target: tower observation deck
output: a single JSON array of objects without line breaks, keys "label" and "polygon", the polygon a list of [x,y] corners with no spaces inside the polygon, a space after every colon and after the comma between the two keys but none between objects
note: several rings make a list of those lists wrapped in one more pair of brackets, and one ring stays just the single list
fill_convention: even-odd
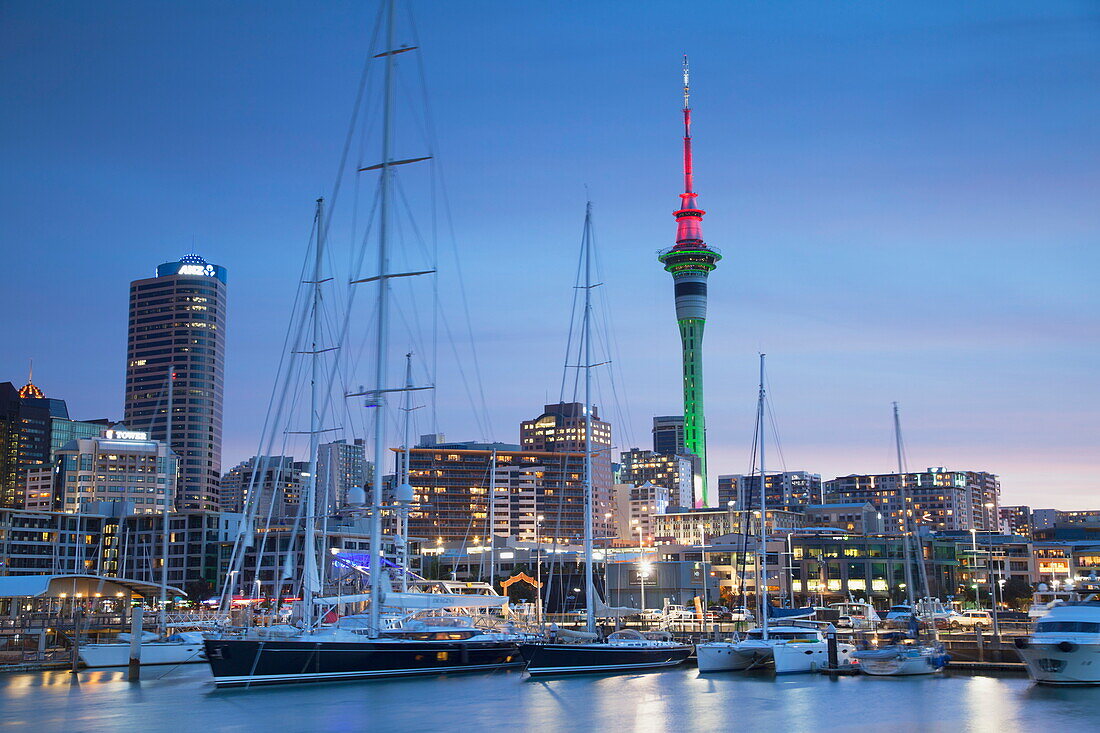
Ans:
[{"label": "tower observation deck", "polygon": [[708,507],[706,445],[702,359],[702,343],[707,311],[707,278],[722,257],[721,251],[705,244],[702,235],[702,219],[706,212],[698,207],[693,182],[690,93],[688,60],[685,55],[683,65],[683,108],[684,130],[683,146],[684,192],[680,194],[681,206],[673,214],[677,222],[676,245],[658,252],[658,259],[673,277],[676,314],[682,346],[684,441],[686,451],[696,457],[697,473],[695,479],[695,502]]}]

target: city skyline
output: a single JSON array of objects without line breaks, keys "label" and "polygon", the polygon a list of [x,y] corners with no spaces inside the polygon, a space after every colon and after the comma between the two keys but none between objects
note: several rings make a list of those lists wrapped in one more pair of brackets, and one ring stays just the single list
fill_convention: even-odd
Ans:
[{"label": "city skyline", "polygon": [[[682,52],[692,56],[699,189],[709,209],[707,236],[727,257],[711,279],[707,343],[710,476],[748,471],[757,351],[768,351],[772,397],[787,467],[831,476],[892,470],[890,401],[900,401],[911,471],[933,466],[998,473],[1005,503],[1088,509],[1095,494],[1100,302],[1090,277],[1097,267],[1097,104],[1082,91],[1096,53],[1075,5],[996,4],[980,16],[939,3],[901,14],[851,7],[825,18],[804,5],[800,17],[762,8],[732,19],[715,3],[700,3],[693,14],[708,20],[685,49],[680,19],[641,9],[629,19],[598,6],[584,23],[510,5],[467,19],[456,9],[438,6],[422,40],[455,217],[492,421],[492,434],[480,435],[453,377],[441,397],[439,429],[451,439],[514,440],[518,422],[552,399],[560,374],[584,185],[590,187],[614,313],[630,420],[606,408],[618,450],[647,447],[650,416],[675,414],[681,401],[678,334],[670,316],[668,275],[653,266],[655,251],[670,244],[669,195],[679,178],[678,64]],[[5,8],[0,40],[13,51],[0,85],[20,107],[1,117],[5,250],[18,253],[18,279],[5,289],[7,324],[0,379],[20,384],[30,357],[45,396],[67,399],[73,418],[122,418],[127,284],[192,250],[235,273],[229,311],[223,467],[254,455],[301,260],[313,198],[328,192],[371,13],[350,3],[261,14],[257,5],[153,9],[121,3],[105,8]],[[514,266],[513,283],[486,264]],[[509,37],[508,27],[544,28]],[[537,334],[524,332],[537,311]],[[595,35],[617,23],[616,37]]]}]

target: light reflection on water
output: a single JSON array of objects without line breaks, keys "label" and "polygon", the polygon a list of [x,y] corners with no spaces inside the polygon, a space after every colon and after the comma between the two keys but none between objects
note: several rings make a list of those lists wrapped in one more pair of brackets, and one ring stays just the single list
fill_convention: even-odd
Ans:
[{"label": "light reflection on water", "polygon": [[67,672],[0,675],[0,728],[25,726],[37,730],[94,731],[128,729],[290,733],[313,730],[433,730],[461,728],[457,733],[478,733],[499,728],[514,731],[715,731],[748,728],[754,731],[851,731],[855,730],[936,731],[1094,730],[1100,707],[1100,689],[1041,688],[1020,677],[969,676],[882,678],[800,676],[776,678],[763,674],[700,674],[692,667],[650,674],[529,680],[518,672],[417,679],[268,687],[245,690],[214,690],[206,667],[191,665],[174,669],[145,668],[141,683],[127,683],[124,670],[94,670],[74,677]]}]

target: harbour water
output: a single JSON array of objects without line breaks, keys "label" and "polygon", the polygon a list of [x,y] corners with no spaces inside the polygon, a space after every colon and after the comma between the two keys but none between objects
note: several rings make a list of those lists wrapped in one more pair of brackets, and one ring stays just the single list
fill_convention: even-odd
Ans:
[{"label": "harbour water", "polygon": [[821,731],[1084,731],[1097,729],[1100,688],[1040,688],[1021,676],[983,676],[955,673],[942,677],[890,678],[799,676],[777,679],[767,675],[724,674],[702,675],[693,667],[648,674],[532,680],[518,672],[417,679],[269,687],[243,690],[215,690],[205,666],[191,665],[171,670],[145,667],[141,683],[126,682],[124,669],[85,671],[76,683],[68,672],[0,675],[0,730],[66,731],[243,731],[269,733],[370,730],[390,732],[443,730],[476,733],[497,730],[520,731]]}]

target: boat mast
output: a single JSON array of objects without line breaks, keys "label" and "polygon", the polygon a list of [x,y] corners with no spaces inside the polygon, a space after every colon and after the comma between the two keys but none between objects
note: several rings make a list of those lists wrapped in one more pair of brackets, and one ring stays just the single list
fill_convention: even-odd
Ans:
[{"label": "boat mast", "polygon": [[591,390],[591,304],[591,219],[592,205],[590,201],[586,204],[586,213],[583,242],[585,257],[585,292],[583,323],[585,390],[585,427],[584,484],[585,497],[584,514],[585,589],[586,609],[586,628],[589,633],[595,633],[595,615],[594,610],[595,592],[593,566],[593,499],[592,472],[592,413]]},{"label": "boat mast", "polygon": [[912,562],[909,534],[910,530],[908,493],[906,488],[902,452],[899,412],[897,402],[892,402],[897,462],[898,471],[897,476],[898,491],[902,501],[902,523],[904,560],[905,566],[906,596],[912,614],[916,616],[916,608],[913,597]]},{"label": "boat mast", "polygon": [[375,349],[374,442],[375,469],[372,483],[370,553],[370,583],[369,632],[372,637],[379,636],[382,581],[381,515],[383,500],[383,465],[385,446],[385,408],[386,358],[389,340],[388,327],[389,300],[388,295],[388,247],[392,164],[390,157],[393,109],[394,34],[395,13],[393,0],[388,0],[387,34],[384,81],[384,96],[379,213],[378,290],[377,328]]},{"label": "boat mast", "polygon": [[318,198],[315,213],[317,233],[312,281],[312,330],[310,354],[311,366],[310,384],[309,479],[307,486],[304,520],[302,603],[303,627],[308,630],[312,628],[314,615],[313,601],[315,592],[320,591],[317,570],[317,483],[319,444],[319,407],[321,335],[321,293],[324,238],[323,223],[324,212],[323,199]]},{"label": "boat mast", "polygon": [[[406,356],[405,404],[403,409],[405,413],[403,427],[403,447],[396,484],[403,488],[410,484],[411,448],[411,413],[413,409],[411,402],[413,385],[411,364],[412,352],[408,352]],[[400,552],[399,562],[401,577],[401,592],[408,592],[408,563],[407,536],[409,504],[403,501],[405,495],[403,491],[398,491],[396,497],[398,504],[397,514],[398,518],[397,541]]]},{"label": "boat mast", "polygon": [[489,533],[489,553],[490,557],[489,578],[489,582],[491,586],[495,585],[496,569],[495,538],[496,479],[497,461],[497,451],[495,446],[492,451],[490,472],[489,491],[489,525],[488,529]]},{"label": "boat mast", "polygon": [[[168,634],[167,621],[167,599],[168,577],[170,522],[170,512],[171,504],[178,492],[178,470],[173,471],[172,494],[165,490],[164,505],[162,516],[163,521],[162,530],[162,555],[159,624],[162,633],[166,638]],[[169,365],[167,369],[167,409],[165,442],[167,447],[166,465],[173,465],[172,458],[172,422],[174,391],[174,365]]]},{"label": "boat mast", "polygon": [[757,574],[757,591],[758,603],[760,607],[762,635],[764,641],[768,639],[767,563],[766,544],[767,539],[766,522],[766,483],[765,460],[765,399],[766,395],[764,375],[765,361],[765,354],[761,353],[759,357],[760,376],[758,406],[759,454],[760,500],[759,539],[758,559],[760,566],[760,570]]}]

